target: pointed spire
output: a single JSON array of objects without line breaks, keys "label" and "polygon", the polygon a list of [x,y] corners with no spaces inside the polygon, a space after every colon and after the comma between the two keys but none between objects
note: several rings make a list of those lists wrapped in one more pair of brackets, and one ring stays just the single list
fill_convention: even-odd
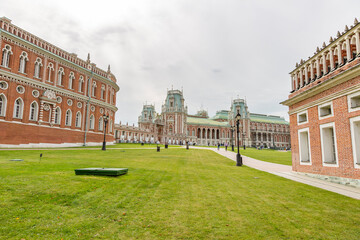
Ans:
[{"label": "pointed spire", "polygon": [[349,29],[347,25],[345,25],[345,32],[349,31]]},{"label": "pointed spire", "polygon": [[333,38],[331,36],[329,42],[332,43],[333,42]]},{"label": "pointed spire", "polygon": [[317,46],[316,52],[320,52],[319,46],[318,48]]},{"label": "pointed spire", "polygon": [[107,72],[110,73],[111,72],[110,68],[110,64],[109,63]]},{"label": "pointed spire", "polygon": [[337,37],[340,37],[341,35],[339,31],[337,33]]},{"label": "pointed spire", "polygon": [[359,23],[356,17],[354,20],[354,25],[357,25]]},{"label": "pointed spire", "polygon": [[88,53],[87,60],[88,63],[90,63],[90,53]]},{"label": "pointed spire", "polygon": [[297,62],[295,66],[296,66],[296,69],[299,65]]},{"label": "pointed spire", "polygon": [[325,48],[326,47],[326,43],[324,41],[322,47]]}]

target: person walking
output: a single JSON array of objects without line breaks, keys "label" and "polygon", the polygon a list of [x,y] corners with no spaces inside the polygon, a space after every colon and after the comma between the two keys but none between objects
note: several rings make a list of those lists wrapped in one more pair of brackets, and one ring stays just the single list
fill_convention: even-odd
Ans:
[{"label": "person walking", "polygon": [[219,141],[217,146],[218,150],[220,149],[220,145]]},{"label": "person walking", "polygon": [[227,152],[228,143],[226,141],[225,145],[225,149]]}]

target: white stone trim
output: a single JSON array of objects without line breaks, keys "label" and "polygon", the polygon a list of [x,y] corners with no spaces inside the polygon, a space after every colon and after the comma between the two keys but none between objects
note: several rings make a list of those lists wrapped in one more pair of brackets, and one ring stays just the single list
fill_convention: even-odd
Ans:
[{"label": "white stone trim", "polygon": [[[304,110],[306,111],[300,112],[297,114],[297,123],[298,125],[302,125],[308,123],[309,119],[308,121],[308,110]],[[306,114],[306,121],[300,122],[300,116],[304,114]]]},{"label": "white stone trim", "polygon": [[[299,145],[298,143],[299,149],[299,161],[300,165],[312,165],[311,154],[311,149],[310,136],[310,132],[308,126],[307,128],[299,129],[298,132],[298,141]],[[307,162],[302,162],[301,159],[302,159],[301,156],[301,144],[300,133],[302,133],[303,132],[307,132],[308,134],[308,143],[309,159],[311,161]]]},{"label": "white stone trim", "polygon": [[[332,101],[330,102],[329,102],[322,104],[318,106],[318,114],[319,120],[320,120],[332,117],[334,116],[334,112],[333,103]],[[330,106],[331,110],[331,114],[325,116],[321,116],[321,108],[325,107],[329,106]]]},{"label": "white stone trim", "polygon": [[347,95],[349,96],[347,96],[348,106],[348,111],[351,112],[357,111],[360,110],[360,106],[355,108],[352,108],[351,105],[351,99],[355,97],[360,97],[360,91]]}]

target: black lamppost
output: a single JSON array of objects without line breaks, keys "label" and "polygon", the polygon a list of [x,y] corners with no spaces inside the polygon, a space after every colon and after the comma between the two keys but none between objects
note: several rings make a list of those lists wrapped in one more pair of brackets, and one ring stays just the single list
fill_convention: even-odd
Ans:
[{"label": "black lamppost", "polygon": [[102,150],[106,150],[106,129],[109,118],[109,116],[105,115],[103,115],[103,119],[105,127],[104,125],[104,139],[103,143]]},{"label": "black lamppost", "polygon": [[241,116],[239,112],[238,115],[237,113],[235,120],[236,118],[237,134],[237,148],[236,163],[237,161],[236,165],[238,166],[242,166],[243,162],[242,164],[242,158],[239,151],[239,127]]},{"label": "black lamppost", "polygon": [[235,128],[235,126],[231,126],[230,128],[231,132],[231,143],[232,151],[234,151],[234,144],[233,139],[233,135]]}]

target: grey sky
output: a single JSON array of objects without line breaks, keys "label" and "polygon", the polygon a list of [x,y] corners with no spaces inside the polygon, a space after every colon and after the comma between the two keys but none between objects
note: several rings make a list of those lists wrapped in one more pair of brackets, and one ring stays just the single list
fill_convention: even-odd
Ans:
[{"label": "grey sky", "polygon": [[185,101],[189,108],[189,113],[195,113],[202,105],[212,117],[217,110],[229,109],[232,97],[246,97],[250,112],[280,115],[287,118],[287,108],[278,103],[287,98],[290,89],[290,78],[288,74],[301,59],[306,59],[313,54],[317,46],[321,46],[324,41],[328,43],[330,36],[335,36],[337,31],[343,31],[346,25],[352,25],[355,17],[359,17],[360,1],[356,0],[337,1],[333,0],[304,0],[300,1],[284,0],[154,0],[116,0],[89,1],[1,0],[0,15],[10,18],[14,24],[70,52],[77,53],[80,58],[86,59],[87,53],[91,53],[91,60],[105,70],[109,63],[120,87],[117,97],[117,108],[116,121],[136,123],[144,102],[155,103],[158,113],[165,98],[167,88],[184,89]]}]

